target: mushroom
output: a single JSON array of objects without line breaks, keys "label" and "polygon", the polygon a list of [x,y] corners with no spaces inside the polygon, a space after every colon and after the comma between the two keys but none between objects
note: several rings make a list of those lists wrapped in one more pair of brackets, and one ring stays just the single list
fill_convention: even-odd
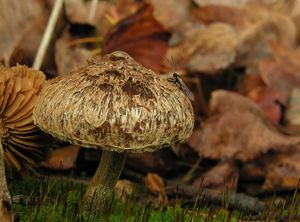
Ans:
[{"label": "mushroom", "polygon": [[139,152],[154,151],[174,143],[184,141],[191,135],[194,124],[193,108],[189,100],[176,84],[161,78],[152,71],[135,62],[127,53],[117,51],[102,57],[101,61],[90,61],[87,66],[49,81],[43,89],[34,110],[34,118],[35,124],[45,131],[60,139],[89,148],[103,149],[99,166],[87,189],[81,206],[85,209],[94,209],[98,210],[109,197],[119,177],[124,164],[127,152]]},{"label": "mushroom", "polygon": [[44,137],[42,132],[33,124],[32,111],[39,93],[45,80],[45,75],[40,71],[33,70],[25,66],[18,65],[11,68],[5,67],[0,65],[0,147],[0,221],[6,221],[4,218],[5,212],[9,211],[11,200],[7,185],[5,173],[5,161],[19,171],[26,165],[35,163],[35,159],[41,156],[41,143]]},{"label": "mushroom", "polygon": [[0,66],[0,93],[1,91],[0,100],[0,132],[1,142],[7,162],[17,170],[20,171],[23,165],[34,164],[34,159],[39,158],[42,153],[41,149],[42,141],[45,137],[38,127],[34,125],[32,117],[32,111],[39,94],[45,81],[45,76],[41,71],[37,71],[22,65],[17,65],[17,66],[9,68],[8,67]]}]

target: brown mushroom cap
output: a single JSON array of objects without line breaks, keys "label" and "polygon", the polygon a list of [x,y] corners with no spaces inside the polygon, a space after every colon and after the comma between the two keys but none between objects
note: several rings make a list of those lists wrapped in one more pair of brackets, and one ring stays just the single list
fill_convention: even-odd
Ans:
[{"label": "brown mushroom cap", "polygon": [[51,80],[45,84],[34,110],[34,121],[41,129],[63,140],[86,147],[101,148],[111,151],[121,152],[126,151],[137,152],[152,151],[175,142],[181,142],[187,139],[192,133],[194,122],[194,117],[191,103],[182,91],[173,83],[161,78],[152,71],[135,62],[129,55],[123,52],[117,51],[103,57],[101,61],[89,62],[88,66]]}]

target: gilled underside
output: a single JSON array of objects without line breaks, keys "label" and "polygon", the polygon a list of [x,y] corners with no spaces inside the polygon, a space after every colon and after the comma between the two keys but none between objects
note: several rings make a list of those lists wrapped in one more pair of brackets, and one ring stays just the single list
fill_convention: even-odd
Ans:
[{"label": "gilled underside", "polygon": [[34,164],[34,160],[40,159],[43,152],[41,143],[46,136],[33,124],[32,115],[32,111],[45,79],[43,72],[33,70],[25,66],[18,65],[11,68],[0,66],[0,141],[3,146],[5,157],[8,163],[17,170],[21,170],[24,164]]},{"label": "gilled underside", "polygon": [[55,79],[48,82],[42,92],[34,112],[35,123],[43,130],[61,139],[87,147],[101,147],[108,150],[120,152],[128,150],[135,152],[150,151],[178,141],[183,141],[192,133],[194,118],[191,104],[187,97],[178,89],[176,85],[160,78],[151,71],[139,65],[129,56],[125,57],[114,54],[106,55],[100,62],[92,62],[86,67]]}]

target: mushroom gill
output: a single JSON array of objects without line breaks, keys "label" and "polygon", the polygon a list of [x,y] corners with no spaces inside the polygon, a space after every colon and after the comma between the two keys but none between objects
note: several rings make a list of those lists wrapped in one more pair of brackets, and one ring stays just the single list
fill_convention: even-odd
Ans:
[{"label": "mushroom gill", "polygon": [[11,68],[0,66],[0,137],[6,159],[10,166],[13,166],[16,170],[20,171],[25,164],[34,164],[34,160],[40,157],[42,153],[40,149],[41,140],[44,138],[43,133],[34,125],[32,117],[32,112],[38,96],[45,81],[45,75],[40,71],[32,70],[26,66],[18,65]]}]

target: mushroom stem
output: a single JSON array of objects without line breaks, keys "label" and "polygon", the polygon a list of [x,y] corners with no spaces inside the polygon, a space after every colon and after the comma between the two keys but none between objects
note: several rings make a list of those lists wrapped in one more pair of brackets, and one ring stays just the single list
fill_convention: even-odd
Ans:
[{"label": "mushroom stem", "polygon": [[103,205],[110,197],[113,191],[113,189],[120,176],[121,172],[123,168],[126,157],[126,152],[120,153],[108,151],[102,151],[101,159],[97,170],[91,181],[83,198],[82,205],[82,209],[86,211],[99,211]]},{"label": "mushroom stem", "polygon": [[8,219],[11,217],[10,213],[11,199],[8,188],[6,179],[5,170],[5,161],[4,152],[1,139],[0,140],[0,221],[12,221]]}]

